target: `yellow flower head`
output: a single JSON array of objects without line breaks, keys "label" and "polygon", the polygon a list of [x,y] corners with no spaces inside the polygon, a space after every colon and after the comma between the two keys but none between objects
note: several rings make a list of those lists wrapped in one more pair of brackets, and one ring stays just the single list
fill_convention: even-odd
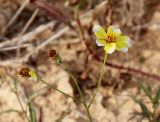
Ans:
[{"label": "yellow flower head", "polygon": [[105,49],[106,53],[111,54],[116,50],[124,52],[127,52],[129,47],[131,47],[131,39],[127,36],[125,36],[121,34],[121,30],[115,26],[109,26],[107,32],[105,32],[105,30],[100,25],[96,25],[93,27],[93,31],[96,36],[97,37],[96,42],[98,46],[104,46],[104,51]]}]

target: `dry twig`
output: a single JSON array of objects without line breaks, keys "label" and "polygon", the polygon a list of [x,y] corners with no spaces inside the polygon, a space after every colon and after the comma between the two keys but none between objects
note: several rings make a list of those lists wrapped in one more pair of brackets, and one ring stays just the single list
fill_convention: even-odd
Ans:
[{"label": "dry twig", "polygon": [[3,34],[9,27],[9,25],[10,27],[21,13],[26,6],[27,6],[30,1],[31,0],[25,0],[24,2],[14,15],[6,26],[3,31]]},{"label": "dry twig", "polygon": [[[20,38],[27,30],[31,24],[34,20],[36,16],[37,15],[39,10],[37,8],[33,13],[29,20],[28,21],[25,25],[21,32],[20,31],[19,38]],[[21,40],[19,39],[18,43],[17,46],[18,44],[17,51],[17,56],[20,57],[20,52],[21,44]]]}]

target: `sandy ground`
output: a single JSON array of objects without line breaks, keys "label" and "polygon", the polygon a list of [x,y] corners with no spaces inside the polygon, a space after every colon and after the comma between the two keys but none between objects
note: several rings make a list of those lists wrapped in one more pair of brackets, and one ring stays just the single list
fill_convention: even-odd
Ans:
[{"label": "sandy ground", "polygon": [[[132,15],[128,15],[129,13],[123,11],[125,0],[123,0],[124,2],[117,3],[113,8],[113,22],[110,23],[122,25],[127,22],[128,26],[121,30],[131,36],[133,43],[132,47],[127,54],[119,53],[118,52],[108,56],[108,61],[130,67],[142,70],[151,74],[159,75],[160,69],[160,28],[160,5],[153,4],[150,9],[154,8],[155,10],[150,14],[147,2],[144,4],[145,0],[142,2],[138,0],[138,4],[128,1]],[[35,54],[26,64],[37,70],[41,77],[49,83],[54,84],[59,89],[72,96],[78,96],[77,89],[76,91],[72,80],[66,72],[61,68],[48,59],[47,54],[48,49],[53,48],[57,49],[60,55],[62,56],[65,63],[69,65],[71,70],[79,80],[79,83],[88,102],[91,97],[96,87],[96,80],[98,79],[101,62],[95,60],[91,57],[87,58],[87,53],[85,45],[73,31],[70,31],[57,40],[55,44],[51,44],[44,49]],[[27,101],[25,93],[31,94],[42,88],[42,92],[36,97],[33,99],[33,103],[36,110],[37,118],[37,122],[88,122],[85,110],[80,103],[64,96],[56,91],[49,88],[45,88],[46,85],[41,82],[35,82],[31,80],[19,77],[17,74],[18,69],[24,64],[22,64],[14,68],[3,66],[0,67],[0,111],[3,111],[11,109],[15,109],[21,112],[21,108],[13,91],[14,85],[14,79],[8,75],[10,74],[16,78],[18,91],[22,104],[25,109]],[[131,73],[126,70],[121,70],[108,66],[106,66],[101,88],[97,96],[90,109],[94,122],[126,122],[131,117],[133,112],[137,111],[141,111],[137,103],[133,102],[132,96],[136,96],[141,99],[146,99],[144,93],[140,92],[136,83],[137,79],[141,79],[146,83],[151,86],[154,92],[159,88],[160,84],[159,80],[141,75],[137,73]],[[1,0],[0,7],[0,30],[5,27],[9,19],[21,4],[18,0],[12,3],[8,0],[5,1]],[[26,117],[14,112],[9,112],[4,114],[0,114],[0,122],[27,122]],[[42,39],[46,40],[49,36],[54,34],[50,28],[42,34],[37,36],[35,40]],[[147,12],[150,17],[146,17],[146,18],[139,28],[133,25],[133,19],[136,23],[142,19],[141,15],[136,12],[144,14]],[[7,58],[13,54],[9,51],[7,52],[0,52],[2,62],[3,61],[11,60]],[[101,57],[103,54],[101,49],[95,46],[94,40],[89,40]],[[32,12],[33,6],[28,6],[26,10],[29,10],[26,12]],[[121,17],[126,15],[126,19],[118,18],[121,19],[117,22],[118,17]],[[101,17],[98,17],[96,11],[95,13],[96,17],[101,21]],[[137,118],[130,121],[131,122],[138,122]],[[86,29],[87,22],[83,24]],[[12,34],[11,38],[18,34]],[[40,16],[45,14],[41,12],[39,16]],[[148,102],[147,107],[151,106]],[[148,122],[147,120],[143,120],[143,122]],[[44,20],[39,21],[39,23],[43,22]],[[115,10],[116,6],[120,6]],[[96,19],[93,23],[97,23]],[[32,30],[35,26],[29,29]],[[49,21],[48,17],[46,21]],[[119,9],[123,10],[119,11]],[[115,15],[119,14],[119,16]]]}]

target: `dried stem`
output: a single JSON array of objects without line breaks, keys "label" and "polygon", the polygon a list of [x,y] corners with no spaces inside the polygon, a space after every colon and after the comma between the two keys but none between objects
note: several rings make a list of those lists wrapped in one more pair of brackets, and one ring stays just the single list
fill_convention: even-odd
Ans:
[{"label": "dried stem", "polygon": [[9,25],[10,27],[21,13],[23,10],[27,5],[30,1],[31,0],[25,0],[24,2],[14,15],[6,26],[3,31],[4,33],[9,27]]},{"label": "dried stem", "polygon": [[[37,15],[39,10],[37,8],[33,13],[29,20],[28,21],[25,25],[21,32],[20,33],[18,37],[21,38],[21,37],[26,31],[34,20],[36,16]],[[17,52],[17,56],[20,57],[20,51],[21,43],[22,45],[20,38],[18,42]]]}]

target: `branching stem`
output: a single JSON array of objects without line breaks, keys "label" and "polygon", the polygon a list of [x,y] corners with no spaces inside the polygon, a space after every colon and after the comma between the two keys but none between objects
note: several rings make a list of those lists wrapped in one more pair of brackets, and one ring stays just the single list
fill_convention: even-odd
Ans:
[{"label": "branching stem", "polygon": [[98,85],[94,94],[88,106],[89,109],[90,107],[98,92],[100,88],[102,79],[104,73],[104,69],[107,59],[107,53],[105,53],[103,64],[101,68],[100,75],[98,82]]}]

